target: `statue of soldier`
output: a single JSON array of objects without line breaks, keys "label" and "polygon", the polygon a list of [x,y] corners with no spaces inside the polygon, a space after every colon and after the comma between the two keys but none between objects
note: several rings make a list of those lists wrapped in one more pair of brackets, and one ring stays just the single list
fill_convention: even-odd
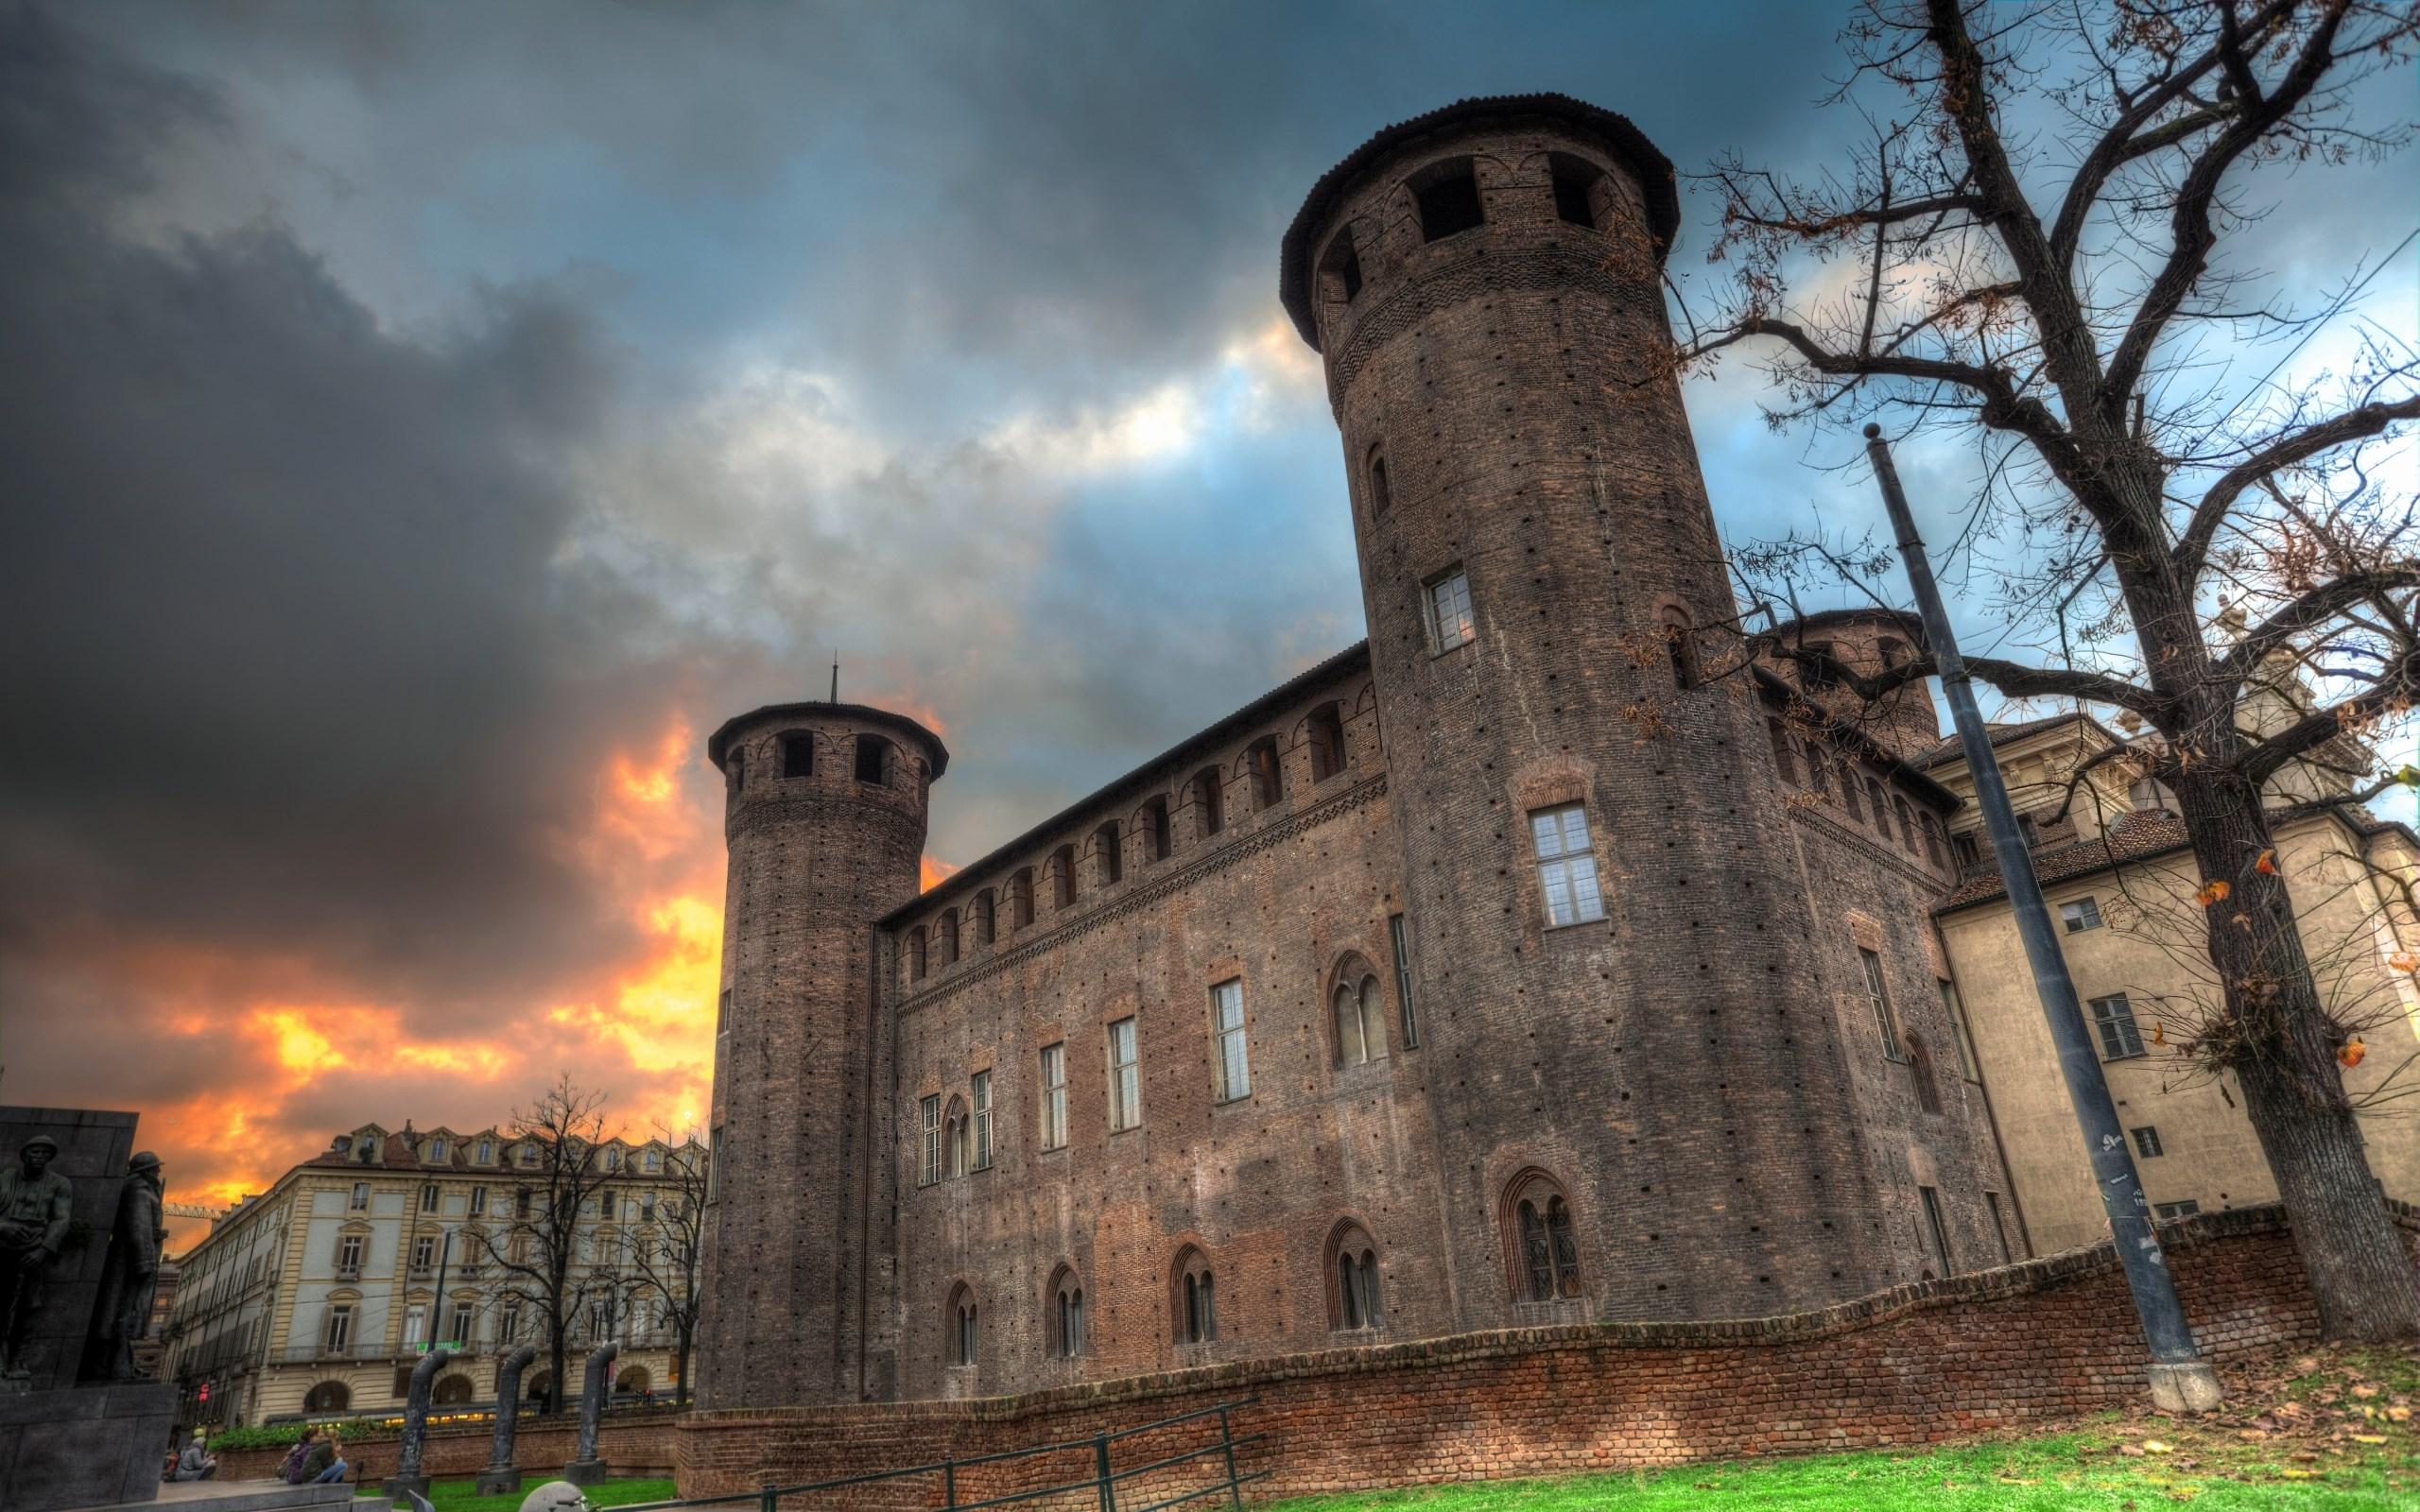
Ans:
[{"label": "statue of soldier", "polygon": [[0,1170],[0,1376],[22,1379],[31,1375],[22,1359],[27,1331],[40,1302],[43,1279],[66,1240],[72,1215],[72,1188],[66,1177],[48,1169],[60,1147],[48,1135],[36,1135],[22,1146],[15,1170]]},{"label": "statue of soldier", "polygon": [[159,1156],[147,1151],[132,1155],[121,1191],[94,1317],[94,1338],[87,1374],[100,1379],[128,1380],[135,1376],[132,1346],[147,1333],[164,1241],[164,1181]]}]

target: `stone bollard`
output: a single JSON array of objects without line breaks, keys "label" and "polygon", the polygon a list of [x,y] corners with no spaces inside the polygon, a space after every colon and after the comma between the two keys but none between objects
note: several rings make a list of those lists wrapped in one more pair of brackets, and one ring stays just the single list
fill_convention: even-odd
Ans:
[{"label": "stone bollard", "polygon": [[595,1349],[587,1359],[576,1458],[564,1468],[563,1480],[581,1487],[605,1479],[609,1469],[598,1456],[597,1442],[600,1418],[611,1388],[611,1366],[618,1352],[618,1342],[609,1342]]},{"label": "stone bollard", "polygon": [[406,1410],[398,1449],[397,1469],[383,1485],[383,1492],[393,1501],[409,1504],[411,1496],[427,1497],[431,1479],[422,1472],[423,1451],[433,1383],[438,1372],[455,1357],[449,1350],[432,1347],[414,1366],[410,1378]]},{"label": "stone bollard", "polygon": [[488,1496],[520,1490],[524,1475],[514,1463],[520,1400],[520,1382],[524,1369],[536,1359],[537,1349],[527,1344],[510,1352],[501,1363],[497,1383],[497,1396],[490,1466],[476,1473],[475,1494]]}]

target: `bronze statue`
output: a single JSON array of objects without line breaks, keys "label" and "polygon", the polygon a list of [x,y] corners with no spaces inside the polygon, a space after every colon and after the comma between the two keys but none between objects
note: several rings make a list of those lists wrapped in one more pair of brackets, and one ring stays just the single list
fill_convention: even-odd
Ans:
[{"label": "bronze statue", "polygon": [[66,1177],[47,1169],[60,1149],[56,1139],[37,1134],[21,1148],[17,1169],[0,1171],[0,1376],[23,1379],[31,1374],[21,1359],[32,1315],[40,1308],[43,1279],[66,1240],[72,1214],[72,1188]]},{"label": "bronze statue", "polygon": [[165,1230],[163,1223],[164,1183],[161,1160],[147,1150],[131,1156],[121,1193],[93,1318],[93,1341],[88,1357],[87,1379],[131,1380],[135,1375],[132,1348],[148,1331]]}]

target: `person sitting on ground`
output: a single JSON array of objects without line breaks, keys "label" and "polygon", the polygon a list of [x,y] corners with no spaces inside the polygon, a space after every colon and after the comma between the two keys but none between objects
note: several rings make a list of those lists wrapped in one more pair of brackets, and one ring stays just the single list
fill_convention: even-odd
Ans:
[{"label": "person sitting on ground", "polygon": [[179,1461],[175,1478],[179,1482],[201,1481],[214,1477],[218,1468],[218,1462],[206,1452],[204,1430],[197,1429]]},{"label": "person sitting on ground", "polygon": [[349,1467],[339,1454],[339,1435],[332,1426],[314,1445],[302,1463],[302,1479],[304,1484],[341,1484]]},{"label": "person sitting on ground", "polygon": [[320,1430],[314,1425],[305,1425],[301,1437],[281,1462],[275,1476],[281,1482],[291,1485],[303,1484],[302,1467],[319,1436]]}]

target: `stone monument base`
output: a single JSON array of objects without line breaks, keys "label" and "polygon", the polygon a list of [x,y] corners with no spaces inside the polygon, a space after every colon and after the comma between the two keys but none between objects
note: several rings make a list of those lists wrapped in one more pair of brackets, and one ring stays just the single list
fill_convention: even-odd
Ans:
[{"label": "stone monument base", "polygon": [[608,1464],[600,1459],[575,1460],[565,1466],[562,1478],[574,1486],[585,1486],[602,1482],[609,1477]]},{"label": "stone monument base", "polygon": [[381,1483],[381,1492],[398,1505],[408,1507],[412,1505],[411,1498],[416,1495],[424,1499],[428,1497],[432,1478],[424,1474],[411,1476],[389,1476]]},{"label": "stone monument base", "polygon": [[175,1419],[177,1390],[171,1383],[131,1382],[74,1388],[0,1393],[0,1482],[9,1512],[50,1512],[54,1509],[155,1501]]},{"label": "stone monument base", "polygon": [[476,1495],[487,1496],[514,1492],[523,1488],[525,1477],[523,1471],[517,1467],[489,1468],[479,1470],[475,1477],[475,1491]]}]

